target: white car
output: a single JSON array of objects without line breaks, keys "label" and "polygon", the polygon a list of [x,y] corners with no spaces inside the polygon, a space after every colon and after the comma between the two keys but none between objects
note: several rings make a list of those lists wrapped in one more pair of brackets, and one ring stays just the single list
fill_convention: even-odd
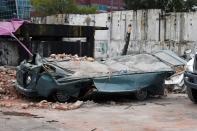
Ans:
[{"label": "white car", "polygon": [[187,63],[186,70],[184,74],[184,80],[185,84],[187,87],[187,92],[188,96],[192,102],[193,101],[195,103],[197,103],[197,62],[196,64],[197,60],[196,62],[197,58],[197,55],[195,55],[193,59],[192,59]]}]

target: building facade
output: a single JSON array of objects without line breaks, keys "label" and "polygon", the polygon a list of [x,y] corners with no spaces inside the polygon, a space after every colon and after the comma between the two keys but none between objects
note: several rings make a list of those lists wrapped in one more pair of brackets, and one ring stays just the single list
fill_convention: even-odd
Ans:
[{"label": "building facade", "polygon": [[103,10],[103,12],[112,11],[119,10],[123,10],[125,5],[124,2],[124,0],[76,0],[77,4],[87,6],[94,6],[98,8],[98,11],[102,12]]},{"label": "building facade", "polygon": [[0,19],[11,19],[15,18],[22,19],[29,19],[30,17],[30,11],[31,7],[30,0],[1,0],[0,5]]}]

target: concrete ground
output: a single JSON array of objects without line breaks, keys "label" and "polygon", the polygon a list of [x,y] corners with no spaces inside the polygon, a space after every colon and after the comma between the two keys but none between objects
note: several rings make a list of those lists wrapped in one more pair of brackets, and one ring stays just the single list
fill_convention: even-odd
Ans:
[{"label": "concrete ground", "polygon": [[143,102],[134,101],[134,100],[122,102],[106,102],[100,103],[88,102],[81,107],[80,109],[68,111],[63,111],[52,109],[32,109],[6,108],[0,108],[0,131],[65,131],[129,131],[192,131],[197,130],[197,105],[193,104],[187,97],[186,95],[180,94],[172,94],[167,97],[161,99],[153,98]]}]

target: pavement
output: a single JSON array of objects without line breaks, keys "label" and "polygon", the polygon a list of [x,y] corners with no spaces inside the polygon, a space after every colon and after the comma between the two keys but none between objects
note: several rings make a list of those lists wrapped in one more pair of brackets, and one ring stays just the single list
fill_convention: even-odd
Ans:
[{"label": "pavement", "polygon": [[15,107],[8,107],[10,108],[2,107],[0,109],[0,131],[181,131],[197,131],[197,106],[190,101],[185,94],[170,94],[164,98],[151,98],[145,101],[141,102],[134,100],[121,101],[123,102],[115,101],[101,102],[97,103],[90,101],[85,102],[81,108],[74,110],[63,111],[59,110],[51,109],[43,109],[31,108],[23,109]]}]

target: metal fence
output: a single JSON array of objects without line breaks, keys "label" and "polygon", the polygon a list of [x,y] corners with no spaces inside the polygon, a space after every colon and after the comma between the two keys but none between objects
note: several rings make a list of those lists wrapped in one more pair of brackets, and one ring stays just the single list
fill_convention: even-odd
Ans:
[{"label": "metal fence", "polygon": [[22,19],[29,19],[30,17],[30,11],[31,7],[30,0],[0,0],[0,19],[11,19],[15,18]]}]

